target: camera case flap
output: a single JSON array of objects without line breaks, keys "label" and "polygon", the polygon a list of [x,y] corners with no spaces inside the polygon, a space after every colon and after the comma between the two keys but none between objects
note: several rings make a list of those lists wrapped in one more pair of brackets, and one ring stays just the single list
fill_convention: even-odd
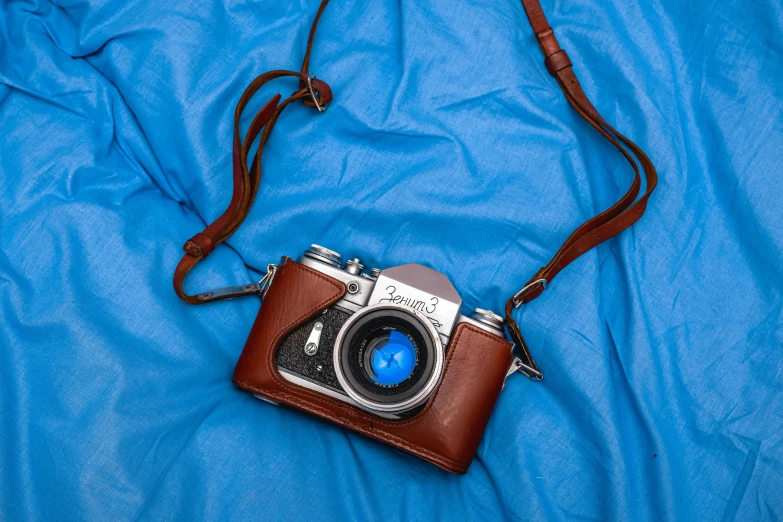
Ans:
[{"label": "camera case flap", "polygon": [[343,282],[287,258],[277,270],[235,369],[233,380],[237,386],[267,400],[299,409],[380,441],[432,463],[450,472],[465,474],[475,454],[512,360],[511,343],[467,322],[459,323],[454,331],[446,353],[442,379],[423,409],[412,417],[401,420],[391,420],[374,415],[347,403],[287,381],[280,375],[275,360],[276,351],[287,334],[344,297],[347,289]]}]

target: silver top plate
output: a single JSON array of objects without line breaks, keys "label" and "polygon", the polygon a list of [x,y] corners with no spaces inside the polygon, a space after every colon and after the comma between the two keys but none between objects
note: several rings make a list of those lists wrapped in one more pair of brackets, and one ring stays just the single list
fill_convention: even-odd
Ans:
[{"label": "silver top plate", "polygon": [[409,307],[429,319],[439,334],[448,337],[458,317],[462,300],[454,287],[445,275],[432,269],[418,264],[413,263],[385,269],[381,271],[367,304],[395,304]]}]

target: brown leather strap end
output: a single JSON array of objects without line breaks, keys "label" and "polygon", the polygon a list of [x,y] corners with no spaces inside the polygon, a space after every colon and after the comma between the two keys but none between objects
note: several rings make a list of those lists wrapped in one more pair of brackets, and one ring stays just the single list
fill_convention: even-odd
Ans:
[{"label": "brown leather strap end", "polygon": [[202,232],[197,234],[187,241],[183,247],[184,251],[191,256],[198,258],[205,258],[214,250],[215,245],[211,237]]},{"label": "brown leather strap end", "polygon": [[559,71],[571,66],[572,64],[565,50],[561,49],[545,59],[545,64],[550,74],[555,77]]}]

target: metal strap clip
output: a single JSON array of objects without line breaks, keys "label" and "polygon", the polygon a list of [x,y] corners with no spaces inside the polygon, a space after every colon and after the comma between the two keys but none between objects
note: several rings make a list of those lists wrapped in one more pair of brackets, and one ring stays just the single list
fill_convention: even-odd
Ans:
[{"label": "metal strap clip", "polygon": [[267,273],[256,283],[239,286],[225,287],[198,294],[197,297],[200,301],[210,301],[220,299],[225,299],[250,295],[260,295],[263,299],[271,284],[278,267],[278,265],[272,264],[267,265]]},{"label": "metal strap clip", "polygon": [[307,84],[311,98],[316,107],[319,112],[324,112],[325,108],[318,103],[318,97],[316,96],[316,92],[312,84],[312,80],[317,78],[314,74],[307,75]]},{"label": "metal strap clip", "polygon": [[505,386],[505,382],[509,376],[518,371],[527,377],[532,380],[543,380],[543,374],[539,371],[523,363],[521,359],[517,357],[514,357],[505,377],[503,387]]},{"label": "metal strap clip", "polygon": [[264,298],[270,286],[278,268],[280,266],[276,264],[267,264],[267,272],[261,279],[257,284],[259,288],[258,292],[261,297]]},{"label": "metal strap clip", "polygon": [[543,290],[546,290],[548,286],[548,281],[543,278],[534,281],[526,285],[518,292],[514,295],[512,301],[514,304],[515,308],[519,308],[523,303],[522,298],[527,291],[538,284],[542,285]]}]

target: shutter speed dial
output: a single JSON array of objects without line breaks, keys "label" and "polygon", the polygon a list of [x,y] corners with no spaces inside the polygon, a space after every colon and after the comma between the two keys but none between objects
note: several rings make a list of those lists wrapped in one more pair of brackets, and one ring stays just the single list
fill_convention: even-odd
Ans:
[{"label": "shutter speed dial", "polygon": [[312,244],[310,248],[305,252],[305,256],[309,257],[336,267],[342,267],[340,254],[334,251],[316,244]]}]

